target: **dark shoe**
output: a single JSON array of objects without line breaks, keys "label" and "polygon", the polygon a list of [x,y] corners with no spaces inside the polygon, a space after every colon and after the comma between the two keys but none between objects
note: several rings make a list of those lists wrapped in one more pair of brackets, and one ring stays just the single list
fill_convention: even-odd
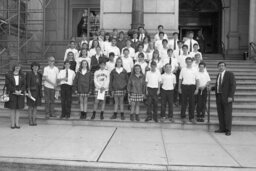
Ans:
[{"label": "dark shoe", "polygon": [[115,111],[114,113],[111,117],[110,119],[117,119],[117,113]]},{"label": "dark shoe", "polygon": [[125,118],[124,113],[121,113],[121,120],[125,120]]},{"label": "dark shoe", "polygon": [[37,126],[37,123],[34,123],[33,126]]},{"label": "dark shoe", "polygon": [[130,121],[134,121],[134,115],[132,114],[130,114]]},{"label": "dark shoe", "polygon": [[15,129],[16,127],[15,126],[11,126],[11,129]]},{"label": "dark shoe", "polygon": [[101,112],[100,117],[101,120],[105,119],[104,118],[104,114],[105,113]]},{"label": "dark shoe", "polygon": [[154,116],[153,121],[157,123],[158,121],[157,117],[155,117]]},{"label": "dark shoe", "polygon": [[146,116],[145,122],[151,121],[152,119],[149,115],[147,118]]},{"label": "dark shoe", "polygon": [[95,118],[96,112],[93,112],[92,117],[91,115],[91,120],[94,120]]},{"label": "dark shoe", "polygon": [[83,112],[83,119],[86,119],[87,117],[87,112]]},{"label": "dark shoe", "polygon": [[15,126],[16,129],[20,129],[20,126]]},{"label": "dark shoe", "polygon": [[29,123],[29,126],[33,126],[33,123]]},{"label": "dark shoe", "polygon": [[229,132],[228,130],[225,134],[226,136],[230,136],[231,134],[230,130]]},{"label": "dark shoe", "polygon": [[217,130],[213,131],[216,133],[225,133],[225,131],[219,129]]},{"label": "dark shoe", "polygon": [[137,113],[135,119],[138,123],[140,120],[139,115]]},{"label": "dark shoe", "polygon": [[83,119],[84,117],[84,112],[80,112],[80,119]]}]

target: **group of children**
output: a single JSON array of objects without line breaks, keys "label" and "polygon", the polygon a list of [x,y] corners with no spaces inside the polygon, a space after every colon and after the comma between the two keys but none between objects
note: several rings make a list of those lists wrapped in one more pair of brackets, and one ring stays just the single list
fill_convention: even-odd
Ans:
[{"label": "group of children", "polygon": [[[206,69],[206,65],[202,60],[202,55],[199,51],[199,45],[193,38],[193,32],[190,32],[188,37],[184,41],[178,40],[178,33],[174,32],[172,40],[164,33],[162,24],[158,28],[158,32],[152,40],[143,27],[139,27],[137,32],[133,33],[130,38],[126,38],[123,32],[116,33],[116,28],[112,35],[101,30],[99,35],[94,35],[92,40],[88,41],[85,35],[79,45],[79,51],[76,47],[75,41],[70,41],[70,47],[66,50],[64,58],[64,69],[57,74],[57,80],[61,86],[61,93],[62,113],[61,118],[65,117],[69,119],[72,100],[72,92],[78,95],[80,103],[81,119],[87,119],[88,96],[92,94],[96,95],[91,120],[95,119],[99,104],[101,102],[100,119],[104,119],[105,104],[106,98],[110,96],[114,98],[114,109],[111,119],[116,119],[118,114],[118,108],[120,111],[120,116],[123,121],[125,119],[124,108],[124,103],[127,102],[130,106],[130,121],[140,121],[140,108],[141,102],[146,101],[147,113],[146,122],[152,120],[158,123],[158,100],[161,96],[161,122],[167,118],[170,122],[174,122],[173,115],[173,105],[181,106],[181,117],[183,122],[186,123],[186,112],[187,104],[189,104],[189,120],[195,124],[194,112],[196,105],[197,117],[197,122],[203,122],[206,108],[207,88],[210,82],[210,78]],[[168,113],[166,116],[166,107],[168,104]]]}]

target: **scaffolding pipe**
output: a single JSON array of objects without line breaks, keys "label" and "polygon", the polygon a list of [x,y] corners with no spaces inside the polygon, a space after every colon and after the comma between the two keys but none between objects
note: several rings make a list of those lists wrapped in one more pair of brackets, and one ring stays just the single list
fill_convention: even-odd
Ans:
[{"label": "scaffolding pipe", "polygon": [[19,59],[17,59],[19,63],[20,59],[20,12],[21,2],[20,1],[22,0],[18,0],[18,37],[17,48],[18,52],[17,50],[18,56],[17,58]]}]

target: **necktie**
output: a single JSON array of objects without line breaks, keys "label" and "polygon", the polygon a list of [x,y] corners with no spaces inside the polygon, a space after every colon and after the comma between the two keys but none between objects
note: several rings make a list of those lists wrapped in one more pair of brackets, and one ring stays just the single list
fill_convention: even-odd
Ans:
[{"label": "necktie", "polygon": [[170,64],[172,64],[172,58],[170,56],[169,63]]},{"label": "necktie", "polygon": [[221,87],[222,81],[222,74],[219,74],[218,85],[218,92],[221,93],[222,93],[222,85]]},{"label": "necktie", "polygon": [[66,79],[68,79],[68,70],[66,70]]},{"label": "necktie", "polygon": [[176,39],[174,39],[174,50],[176,50]]},{"label": "necktie", "polygon": [[192,50],[192,38],[190,41],[190,53]]},{"label": "necktie", "polygon": [[179,57],[181,54],[181,50],[179,48]]}]

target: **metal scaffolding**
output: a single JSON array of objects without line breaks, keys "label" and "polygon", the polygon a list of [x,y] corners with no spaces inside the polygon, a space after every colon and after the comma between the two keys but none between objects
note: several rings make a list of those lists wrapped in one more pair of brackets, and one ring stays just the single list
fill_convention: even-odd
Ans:
[{"label": "metal scaffolding", "polygon": [[[3,63],[3,55],[6,51],[9,60],[16,60],[20,63],[21,57],[23,61],[29,60],[33,55],[44,56],[49,47],[45,47],[46,33],[46,14],[45,16],[47,6],[51,3],[51,0],[0,0],[0,50],[1,66],[6,65],[6,61]],[[32,47],[38,44],[38,49],[34,48]]]}]

